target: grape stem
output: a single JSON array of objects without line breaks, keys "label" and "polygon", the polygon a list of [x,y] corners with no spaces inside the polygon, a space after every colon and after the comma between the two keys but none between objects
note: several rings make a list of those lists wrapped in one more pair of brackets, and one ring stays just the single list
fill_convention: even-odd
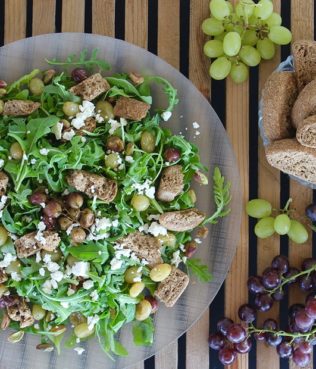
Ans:
[{"label": "grape stem", "polygon": [[293,199],[291,198],[289,198],[283,210],[284,212],[288,212],[289,210],[290,204],[292,203]]}]

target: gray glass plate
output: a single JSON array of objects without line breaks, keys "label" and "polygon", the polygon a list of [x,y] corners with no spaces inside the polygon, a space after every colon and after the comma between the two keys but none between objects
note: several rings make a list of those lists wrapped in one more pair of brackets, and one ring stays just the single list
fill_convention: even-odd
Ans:
[{"label": "gray glass plate", "polygon": [[[232,184],[232,210],[230,216],[221,221],[215,226],[211,226],[208,238],[204,240],[197,254],[210,269],[213,275],[213,281],[208,284],[201,284],[192,277],[190,285],[175,307],[171,310],[161,306],[155,317],[156,332],[154,345],[150,347],[137,347],[133,345],[130,327],[126,327],[120,334],[120,340],[127,348],[130,355],[126,358],[119,358],[114,362],[110,361],[100,348],[96,341],[92,340],[85,344],[86,351],[80,357],[72,349],[64,349],[59,357],[56,353],[46,353],[35,350],[35,346],[38,342],[38,338],[28,334],[20,343],[14,345],[7,342],[7,331],[0,334],[0,355],[1,369],[84,369],[101,369],[124,368],[153,355],[185,332],[201,315],[213,300],[225,278],[234,255],[240,232],[241,208],[242,196],[236,160],[225,131],[218,117],[208,102],[191,83],[175,69],[159,58],[145,50],[119,40],[103,36],[75,33],[64,33],[38,36],[13,43],[0,48],[0,78],[9,82],[37,67],[46,68],[45,58],[64,58],[71,53],[78,53],[84,48],[100,48],[100,54],[112,64],[112,72],[134,71],[143,74],[161,75],[169,80],[178,90],[180,100],[171,119],[165,124],[176,133],[181,132],[190,140],[199,146],[203,163],[209,168],[209,182],[215,165],[219,165],[224,175]],[[209,214],[214,210],[211,186],[196,186],[199,208]],[[157,89],[154,93],[154,100],[157,106],[165,106],[166,102],[161,91]],[[200,124],[198,136],[191,124],[196,121]]]}]

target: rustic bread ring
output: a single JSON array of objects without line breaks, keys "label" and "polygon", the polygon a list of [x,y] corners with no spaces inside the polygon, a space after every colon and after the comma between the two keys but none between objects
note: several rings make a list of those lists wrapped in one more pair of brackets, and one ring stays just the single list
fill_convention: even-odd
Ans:
[{"label": "rustic bread ring", "polygon": [[312,115],[316,114],[316,79],[311,82],[302,90],[294,104],[292,111],[292,121],[295,128],[299,128],[302,122],[308,117]]},{"label": "rustic bread ring", "polygon": [[297,140],[303,145],[307,147],[314,148],[316,148],[316,115],[312,115],[303,120],[297,130],[296,135]]}]

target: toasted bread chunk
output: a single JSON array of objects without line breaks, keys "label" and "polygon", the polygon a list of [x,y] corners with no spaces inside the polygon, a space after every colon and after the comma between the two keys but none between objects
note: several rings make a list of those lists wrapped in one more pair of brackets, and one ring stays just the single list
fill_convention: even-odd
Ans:
[{"label": "toasted bread chunk", "polygon": [[8,277],[6,273],[4,268],[0,268],[0,283],[3,283],[7,281],[8,279]]},{"label": "toasted bread chunk", "polygon": [[291,111],[298,94],[297,82],[295,72],[274,72],[268,79],[265,84],[262,94],[263,110],[262,108],[263,118],[263,123],[264,131],[269,140],[273,141],[285,138],[294,137],[294,130],[291,123]]},{"label": "toasted bread chunk", "polygon": [[97,73],[92,75],[78,84],[70,88],[69,91],[74,94],[82,97],[83,100],[91,101],[104,92],[105,92],[110,89],[108,82],[104,79],[100,73]]},{"label": "toasted bread chunk", "polygon": [[27,116],[31,114],[35,111],[40,107],[40,103],[26,100],[11,100],[6,102],[5,101],[3,115],[14,116]]},{"label": "toasted bread chunk", "polygon": [[0,171],[0,196],[4,195],[6,192],[9,180],[9,178],[6,173],[5,173],[2,171]]},{"label": "toasted bread chunk", "polygon": [[156,291],[155,292],[155,296],[161,301],[168,307],[173,307],[187,287],[189,282],[189,276],[177,268],[173,268],[170,274],[164,281],[160,282]]},{"label": "toasted bread chunk", "polygon": [[76,132],[76,134],[81,136],[85,135],[85,131],[92,132],[96,129],[96,121],[93,117],[89,117],[91,118],[86,119],[84,123],[84,126]]},{"label": "toasted bread chunk", "polygon": [[115,198],[118,190],[117,181],[113,180],[107,178],[96,174],[81,170],[73,170],[67,177],[67,181],[69,185],[75,188],[76,190],[84,193],[91,198],[95,196],[101,200],[108,203],[112,202]]},{"label": "toasted bread chunk", "polygon": [[298,128],[296,133],[296,137],[300,144],[307,147],[316,148],[316,115],[311,115],[313,116],[308,117],[302,121]]},{"label": "toasted bread chunk", "polygon": [[277,141],[266,148],[266,156],[270,165],[284,172],[297,177],[303,180],[316,184],[316,151],[313,149],[302,145],[295,139],[287,139],[283,140]]},{"label": "toasted bread chunk", "polygon": [[173,201],[183,190],[183,180],[182,165],[175,165],[165,168],[162,172],[162,174],[157,194],[157,198],[162,201],[169,202]]},{"label": "toasted bread chunk", "polygon": [[136,121],[140,121],[142,119],[146,117],[147,113],[151,106],[141,101],[131,98],[124,97],[120,97],[117,101],[114,108],[114,115],[120,117]]},{"label": "toasted bread chunk", "polygon": [[60,240],[58,233],[50,231],[44,231],[43,236],[45,240],[45,243],[37,241],[36,236],[37,232],[32,232],[25,235],[15,241],[15,246],[18,258],[25,258],[35,254],[40,250],[43,249],[47,251],[53,251],[59,246]]},{"label": "toasted bread chunk", "polygon": [[305,86],[305,87],[300,93],[297,98],[294,104],[292,111],[292,119],[294,127],[297,128],[302,124],[303,120],[307,118],[308,116],[316,114],[316,79]]},{"label": "toasted bread chunk", "polygon": [[25,328],[32,325],[34,322],[34,318],[29,307],[25,301],[25,300],[21,298],[17,298],[16,304],[7,307],[7,312],[9,317],[14,321],[20,322],[20,328]]},{"label": "toasted bread chunk", "polygon": [[149,235],[144,235],[143,233],[136,231],[118,241],[124,247],[122,248],[128,249],[135,253],[136,256],[141,259],[145,259],[149,264],[147,264],[151,267],[162,262],[160,251],[160,247],[161,245],[158,239]]},{"label": "toasted bread chunk", "polygon": [[183,231],[187,231],[195,228],[202,223],[205,218],[205,214],[196,209],[192,208],[192,209],[181,210],[177,211],[167,212],[160,215],[159,219],[159,223],[167,229],[171,231],[176,231],[178,232]]},{"label": "toasted bread chunk", "polygon": [[292,48],[292,52],[294,59],[294,66],[297,76],[298,83],[298,87],[300,91],[309,83],[316,78],[316,42],[309,40],[302,40],[293,43]]}]

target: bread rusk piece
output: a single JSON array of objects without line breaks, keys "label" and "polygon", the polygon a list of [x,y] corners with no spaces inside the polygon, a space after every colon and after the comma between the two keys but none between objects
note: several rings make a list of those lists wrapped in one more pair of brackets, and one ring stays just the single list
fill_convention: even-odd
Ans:
[{"label": "bread rusk piece", "polygon": [[300,93],[297,98],[294,104],[292,111],[292,121],[295,128],[299,127],[303,121],[303,120],[312,115],[316,114],[316,79],[305,86],[305,87]]},{"label": "bread rusk piece", "polygon": [[167,229],[167,230],[179,232],[191,230],[195,228],[201,224],[205,218],[205,214],[194,208],[182,210],[168,212],[164,213],[159,216],[159,223]]},{"label": "bread rusk piece", "polygon": [[184,176],[182,170],[182,165],[173,165],[163,169],[158,189],[157,196],[158,200],[166,202],[170,202],[174,200],[176,196],[178,196],[183,191],[184,183]]},{"label": "bread rusk piece", "polygon": [[262,111],[263,115],[263,125],[265,134],[270,141],[280,140],[286,138],[294,137],[294,130],[291,123],[291,111],[298,94],[298,91],[296,77],[294,72],[286,71],[282,72],[273,72],[266,82],[262,94],[263,107]]},{"label": "bread rusk piece", "polygon": [[297,177],[311,183],[316,184],[316,150],[302,145],[295,139],[286,139],[274,142],[266,148],[266,157],[270,165],[286,173]]},{"label": "bread rusk piece", "polygon": [[296,137],[299,142],[300,143],[305,146],[313,148],[316,148],[316,115],[312,115],[303,120],[298,128],[296,133]]},{"label": "bread rusk piece", "polygon": [[297,41],[293,43],[292,48],[292,53],[294,60],[294,68],[297,75],[298,87],[300,91],[309,83],[316,78],[316,42],[311,40],[300,40],[302,41]]}]

